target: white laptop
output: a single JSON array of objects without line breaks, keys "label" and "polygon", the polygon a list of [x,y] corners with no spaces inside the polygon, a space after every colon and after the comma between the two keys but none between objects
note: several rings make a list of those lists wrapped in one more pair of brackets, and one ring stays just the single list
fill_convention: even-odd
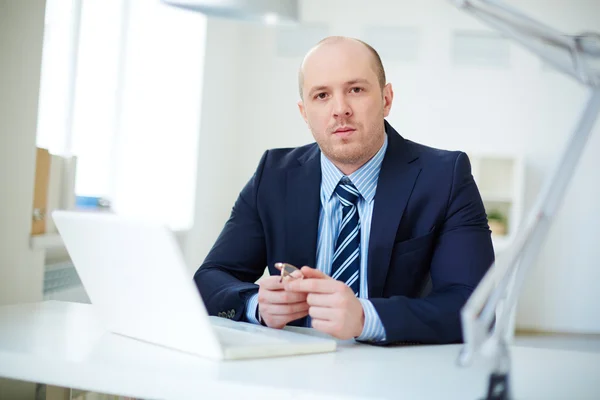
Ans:
[{"label": "white laptop", "polygon": [[270,357],[336,351],[336,340],[285,330],[277,330],[253,324],[209,316],[191,276],[187,269],[178,245],[172,232],[159,224],[121,217],[108,213],[54,211],[52,216],[87,293],[96,311],[111,332],[148,342],[214,359],[233,359]]}]

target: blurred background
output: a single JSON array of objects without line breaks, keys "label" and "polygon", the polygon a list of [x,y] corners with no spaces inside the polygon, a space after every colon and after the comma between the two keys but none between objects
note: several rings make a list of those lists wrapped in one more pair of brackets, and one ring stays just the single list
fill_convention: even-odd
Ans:
[{"label": "blurred background", "polygon": [[[167,224],[176,232],[191,273],[200,265],[220,231],[241,188],[251,176],[262,153],[268,148],[298,146],[314,141],[298,111],[297,70],[307,50],[327,35],[344,35],[362,39],[379,51],[396,95],[389,121],[405,138],[431,146],[468,152],[490,219],[497,254],[506,249],[560,155],[588,96],[588,91],[444,0],[299,0],[300,24],[279,24],[275,18],[253,22],[211,17],[170,6],[155,0],[0,0],[0,305],[49,299],[88,301],[61,241],[48,215],[32,220],[32,210],[74,208],[149,218]],[[600,334],[600,267],[600,126],[595,126],[564,200],[518,304],[516,327],[523,331]],[[600,30],[600,3],[596,0],[522,0],[513,4],[524,12],[568,34]]]}]

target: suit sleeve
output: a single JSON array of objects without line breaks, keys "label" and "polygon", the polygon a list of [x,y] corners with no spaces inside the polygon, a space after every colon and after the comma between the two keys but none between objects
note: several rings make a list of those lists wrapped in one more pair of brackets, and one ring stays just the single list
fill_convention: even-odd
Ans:
[{"label": "suit sleeve", "polygon": [[471,168],[467,155],[459,152],[454,165],[451,188],[444,219],[432,255],[430,268],[432,292],[426,298],[409,298],[401,295],[389,298],[375,298],[371,300],[380,317],[386,332],[386,340],[377,344],[385,344],[400,342],[437,343],[454,343],[463,341],[460,320],[460,310],[494,260],[494,253],[487,218],[481,197],[471,174]]},{"label": "suit sleeve", "polygon": [[258,287],[254,282],[261,277],[266,266],[266,248],[264,232],[257,210],[257,194],[268,152],[267,150],[262,157],[255,173],[240,193],[235,203],[230,216],[216,242],[208,254],[204,262],[194,275],[194,280],[208,311],[209,315],[225,316],[235,320],[246,320],[246,305],[251,296],[258,291]]}]

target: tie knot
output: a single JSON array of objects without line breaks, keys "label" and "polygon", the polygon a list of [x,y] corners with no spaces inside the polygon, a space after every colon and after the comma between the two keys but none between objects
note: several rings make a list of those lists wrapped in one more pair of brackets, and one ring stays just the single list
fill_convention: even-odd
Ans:
[{"label": "tie knot", "polygon": [[343,206],[347,206],[356,205],[357,202],[360,195],[359,191],[356,188],[352,183],[347,177],[343,177],[336,188],[335,192]]}]

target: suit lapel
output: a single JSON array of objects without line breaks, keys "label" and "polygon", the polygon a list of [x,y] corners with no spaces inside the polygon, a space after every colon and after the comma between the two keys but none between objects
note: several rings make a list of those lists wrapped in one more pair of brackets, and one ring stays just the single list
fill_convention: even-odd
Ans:
[{"label": "suit lapel", "polygon": [[369,244],[368,277],[369,297],[382,297],[383,291],[397,230],[416,181],[421,169],[417,163],[411,163],[419,156],[411,154],[404,139],[386,122],[386,132],[388,136],[388,148],[380,170],[374,203]]},{"label": "suit lapel", "polygon": [[320,208],[320,188],[321,182],[320,153],[316,144],[314,148],[298,160],[301,164],[293,169],[287,171],[286,199],[286,226],[285,230],[286,238],[286,256],[289,260],[282,260],[300,267],[306,265],[316,268],[316,256],[318,227]]}]

